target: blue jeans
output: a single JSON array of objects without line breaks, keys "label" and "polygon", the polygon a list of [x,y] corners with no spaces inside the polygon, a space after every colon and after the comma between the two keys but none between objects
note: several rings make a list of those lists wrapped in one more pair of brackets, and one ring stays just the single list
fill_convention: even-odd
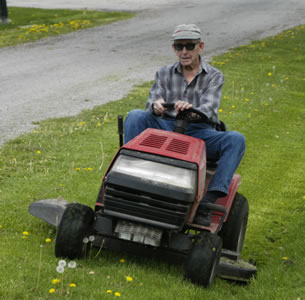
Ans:
[{"label": "blue jeans", "polygon": [[[190,123],[184,134],[204,140],[206,145],[207,157],[208,160],[218,160],[218,166],[212,180],[209,185],[208,191],[217,191],[228,195],[229,188],[233,175],[239,164],[245,152],[245,139],[243,135],[235,131],[228,131],[224,132],[215,130],[211,125],[203,123]],[[146,129],[151,128],[173,131],[175,120],[171,118],[162,118],[146,111],[136,109],[129,112],[124,123],[125,139],[125,144]]]}]

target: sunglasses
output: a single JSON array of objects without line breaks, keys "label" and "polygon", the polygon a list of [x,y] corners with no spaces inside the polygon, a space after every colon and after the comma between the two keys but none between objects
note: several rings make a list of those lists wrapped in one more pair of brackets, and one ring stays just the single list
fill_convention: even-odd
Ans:
[{"label": "sunglasses", "polygon": [[184,48],[185,46],[186,50],[190,51],[194,50],[194,49],[198,43],[188,43],[184,44],[180,43],[174,43],[174,46],[175,50],[180,51],[182,51]]}]

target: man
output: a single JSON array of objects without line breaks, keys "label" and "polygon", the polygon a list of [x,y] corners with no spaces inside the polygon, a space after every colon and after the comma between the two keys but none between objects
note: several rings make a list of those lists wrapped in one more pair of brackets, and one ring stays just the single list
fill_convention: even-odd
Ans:
[{"label": "man", "polygon": [[[211,212],[206,208],[205,203],[215,203],[218,197],[227,196],[232,177],[242,158],[245,150],[245,139],[240,133],[233,131],[217,131],[214,126],[219,123],[218,114],[224,77],[222,73],[201,59],[204,48],[204,43],[201,38],[200,28],[193,24],[183,24],[177,26],[172,36],[172,47],[179,60],[175,64],[162,67],[155,75],[155,81],[150,91],[145,111],[141,110],[134,110],[128,113],[125,123],[125,144],[147,128],[155,128],[172,131],[174,127],[174,119],[177,112],[193,107],[199,110],[208,117],[208,123],[191,123],[186,130],[185,134],[204,140],[206,144],[207,156],[208,160],[219,160],[217,168],[206,194],[200,203],[193,222],[205,226],[209,226],[211,221]],[[167,111],[161,103],[175,103],[175,111]]]}]

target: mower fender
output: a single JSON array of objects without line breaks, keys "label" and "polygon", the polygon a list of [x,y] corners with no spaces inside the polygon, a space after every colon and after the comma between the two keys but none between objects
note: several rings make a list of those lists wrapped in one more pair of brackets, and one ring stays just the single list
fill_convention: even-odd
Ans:
[{"label": "mower fender", "polygon": [[66,208],[69,203],[61,197],[56,198],[58,199],[46,199],[37,201],[30,204],[29,209],[29,213],[34,216],[37,217],[51,225],[56,226],[58,226],[61,220],[63,214]]}]

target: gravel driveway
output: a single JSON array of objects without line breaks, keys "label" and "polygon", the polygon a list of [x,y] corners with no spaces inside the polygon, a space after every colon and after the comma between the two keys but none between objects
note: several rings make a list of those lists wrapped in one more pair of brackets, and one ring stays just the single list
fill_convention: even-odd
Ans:
[{"label": "gravel driveway", "polygon": [[89,29],[28,44],[0,49],[0,146],[6,141],[32,129],[32,122],[52,117],[58,117],[78,114],[81,110],[90,108],[120,98],[131,90],[134,85],[153,79],[156,69],[164,64],[173,62],[175,58],[170,47],[170,34],[177,23],[195,23],[201,27],[206,45],[204,56],[208,60],[214,55],[241,44],[245,44],[254,39],[259,39],[297,25],[305,23],[305,0],[218,0],[190,0],[186,1],[172,0],[117,0],[77,0],[34,1],[28,0],[7,0],[8,6],[15,6],[75,8],[126,10],[140,11],[136,18],[100,27]]}]

